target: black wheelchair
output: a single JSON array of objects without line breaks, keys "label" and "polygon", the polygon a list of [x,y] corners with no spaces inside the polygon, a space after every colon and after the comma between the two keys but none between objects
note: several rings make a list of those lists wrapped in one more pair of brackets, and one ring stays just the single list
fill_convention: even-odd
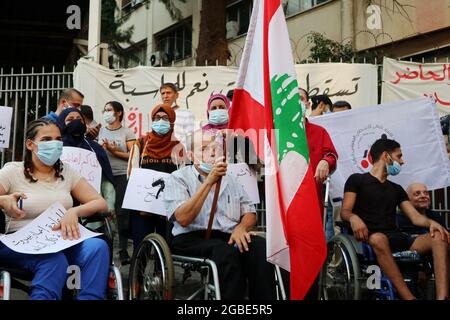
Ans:
[{"label": "black wheelchair", "polygon": [[[112,258],[113,256],[113,232],[109,220],[111,216],[111,212],[101,212],[82,220],[81,224],[95,232],[103,233],[101,238],[106,241],[110,249],[110,268],[108,280],[107,297],[108,300],[124,300],[122,278],[118,267],[114,265]],[[34,274],[24,270],[4,267],[0,260],[0,300],[10,300],[11,296],[11,289],[17,289],[28,294],[30,292],[30,288],[27,283],[33,280]],[[65,287],[63,294],[63,299],[71,299],[77,294],[76,290],[70,290]],[[0,210],[0,233],[5,233],[5,214]],[[89,228],[89,224],[100,222],[101,226],[95,229]]]},{"label": "black wheelchair", "polygon": [[[194,288],[194,292],[185,297],[181,297],[181,299],[188,300],[200,299],[207,300],[220,300],[221,298],[218,271],[216,264],[212,260],[204,258],[185,256],[172,254],[166,239],[160,235],[155,233],[148,234],[135,251],[132,260],[129,275],[129,298],[133,300],[163,300],[180,299],[176,295],[177,291],[193,276],[193,273],[199,275],[200,281]],[[277,295],[278,299],[283,300],[287,299],[281,276],[280,268],[277,265],[274,269],[274,276],[276,283]],[[175,274],[175,268],[181,268],[183,274],[182,279],[176,279]],[[263,233],[259,233],[260,237],[265,235]]]},{"label": "black wheelchair", "polygon": [[[349,223],[343,222],[336,223],[341,229],[341,233],[333,237],[327,244],[327,257],[321,271],[319,280],[320,298],[324,300],[359,300],[363,299],[376,300],[397,300],[398,296],[390,280],[383,273],[378,265],[373,248],[368,244],[357,241],[352,235]],[[417,296],[423,299],[433,299],[435,292],[435,280],[433,271],[432,258],[428,256],[422,256],[415,251],[409,251],[393,252],[394,259],[398,265],[406,283],[412,292]],[[425,280],[422,286],[419,286],[419,275],[425,275]]]}]

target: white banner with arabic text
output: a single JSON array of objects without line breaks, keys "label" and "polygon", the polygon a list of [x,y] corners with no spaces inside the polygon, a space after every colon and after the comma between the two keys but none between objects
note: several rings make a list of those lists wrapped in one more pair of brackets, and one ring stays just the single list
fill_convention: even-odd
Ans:
[{"label": "white banner with arabic text", "polygon": [[395,59],[384,58],[383,65],[383,75],[382,102],[391,102],[415,99],[423,96],[430,97],[434,100],[441,116],[450,113],[450,63],[419,63],[393,60]]},{"label": "white banner with arabic text", "polygon": [[356,110],[350,110],[312,118],[310,121],[325,128],[330,135],[339,157],[336,170],[331,177],[331,185],[330,192],[332,198],[339,198],[343,196],[343,191],[346,180],[351,174],[369,172],[372,167],[372,161],[369,155],[369,151],[372,145],[377,139],[384,138],[393,139],[400,143],[403,156],[404,164],[399,175],[389,179],[405,187],[414,182],[422,182],[431,190],[439,189],[450,185],[450,164],[435,106],[431,99],[425,98],[373,106]]},{"label": "white banner with arabic text", "polygon": [[[178,103],[182,108],[187,108],[192,111],[195,117],[197,128],[206,123],[207,117],[206,109],[209,96],[214,93],[226,93],[235,87],[238,69],[234,67],[217,66],[199,67],[139,67],[118,71],[112,70],[88,60],[80,59],[74,73],[74,87],[81,91],[85,96],[84,103],[93,107],[96,122],[102,122],[101,112],[106,102],[113,100],[121,102],[126,111],[125,122],[126,126],[132,128],[136,135],[142,135],[149,131],[150,123],[149,114],[154,106],[161,103],[159,88],[163,82],[174,82],[180,89]],[[300,86],[309,91],[310,95],[329,94],[331,101],[346,100],[351,103],[353,108],[377,104],[377,66],[366,64],[320,63],[318,64],[307,64],[295,65]]]}]

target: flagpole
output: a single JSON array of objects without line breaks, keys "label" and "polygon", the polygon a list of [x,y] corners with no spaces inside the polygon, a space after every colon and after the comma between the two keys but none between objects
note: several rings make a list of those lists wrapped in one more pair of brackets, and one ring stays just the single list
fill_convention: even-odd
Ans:
[{"label": "flagpole", "polygon": [[[220,177],[217,181],[212,204],[209,220],[208,225],[205,236],[205,240],[209,240],[211,236],[213,222],[214,220],[215,213],[217,209],[217,205],[219,193],[221,185],[222,177]],[[226,143],[225,134],[223,137],[223,147],[222,151],[226,162]]]}]

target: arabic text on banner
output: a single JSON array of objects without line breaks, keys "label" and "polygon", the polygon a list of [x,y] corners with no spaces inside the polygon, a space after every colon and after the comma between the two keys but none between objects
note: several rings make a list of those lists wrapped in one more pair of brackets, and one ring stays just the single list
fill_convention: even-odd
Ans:
[{"label": "arabic text on banner", "polygon": [[414,100],[378,105],[360,109],[345,111],[313,118],[310,121],[325,128],[328,132],[334,144],[339,156],[336,170],[331,177],[331,186],[330,191],[332,198],[342,197],[344,185],[347,179],[351,174],[369,172],[372,167],[371,160],[368,153],[372,144],[378,139],[383,138],[393,139],[400,143],[404,162],[400,175],[388,178],[405,188],[413,182],[424,182],[430,190],[439,189],[450,185],[450,164],[434,103],[428,97]]},{"label": "arabic text on banner", "polygon": [[[201,67],[139,67],[118,71],[108,69],[91,61],[82,59],[78,61],[74,74],[74,87],[80,90],[85,96],[85,103],[94,106],[94,117],[98,122],[102,117],[102,112],[105,102],[115,100],[121,102],[125,109],[125,125],[133,130],[138,137],[147,133],[150,129],[150,115],[152,108],[161,102],[159,89],[163,82],[174,82],[179,89],[179,98],[177,102],[181,108],[188,108],[195,117],[195,129],[206,123],[207,119],[206,111],[208,98],[214,93],[221,93],[226,94],[229,90],[234,89],[238,71],[236,67],[215,66]],[[347,100],[355,108],[377,104],[377,85],[378,79],[376,66],[369,64],[320,63],[296,65],[296,69],[299,85],[308,90],[311,95],[322,94],[328,94],[332,101]]]},{"label": "arabic text on banner", "polygon": [[450,113],[450,63],[419,63],[393,60],[395,59],[384,58],[383,65],[383,75],[382,102],[390,102],[415,99],[423,96],[432,98],[435,102],[441,116]]},{"label": "arabic text on banner", "polygon": [[61,230],[53,231],[52,228],[54,225],[58,224],[66,212],[65,208],[59,203],[55,203],[31,222],[19,230],[11,234],[0,236],[0,241],[4,243],[7,247],[16,252],[27,254],[45,254],[59,252],[75,245],[87,239],[100,235],[100,233],[95,233],[87,229],[79,223],[80,237],[78,240],[64,240],[62,237]]}]

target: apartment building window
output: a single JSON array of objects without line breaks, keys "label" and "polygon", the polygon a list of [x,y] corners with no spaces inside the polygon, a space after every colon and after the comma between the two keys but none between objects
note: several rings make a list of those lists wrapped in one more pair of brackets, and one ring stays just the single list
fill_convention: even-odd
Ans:
[{"label": "apartment building window", "polygon": [[164,53],[162,62],[165,64],[170,63],[173,61],[182,60],[192,56],[192,19],[190,18],[177,24],[166,31],[163,31],[155,35],[156,49],[157,51],[161,51]]},{"label": "apartment building window", "polygon": [[285,13],[286,16],[290,16],[298,13],[312,8],[326,2],[328,2],[331,0],[282,0],[282,3]]},{"label": "apartment building window", "polygon": [[246,33],[248,29],[250,21],[252,9],[252,0],[246,0],[234,1],[230,0],[227,6],[226,11],[226,17],[227,39],[231,39]]},{"label": "apartment building window", "polygon": [[148,41],[144,40],[132,46],[127,49],[126,54],[122,60],[122,65],[126,68],[130,68],[135,67],[141,65],[146,65],[146,60],[147,42]]},{"label": "apartment building window", "polygon": [[134,10],[141,5],[144,1],[145,0],[121,0],[121,12],[122,16],[129,14],[130,12]]}]

